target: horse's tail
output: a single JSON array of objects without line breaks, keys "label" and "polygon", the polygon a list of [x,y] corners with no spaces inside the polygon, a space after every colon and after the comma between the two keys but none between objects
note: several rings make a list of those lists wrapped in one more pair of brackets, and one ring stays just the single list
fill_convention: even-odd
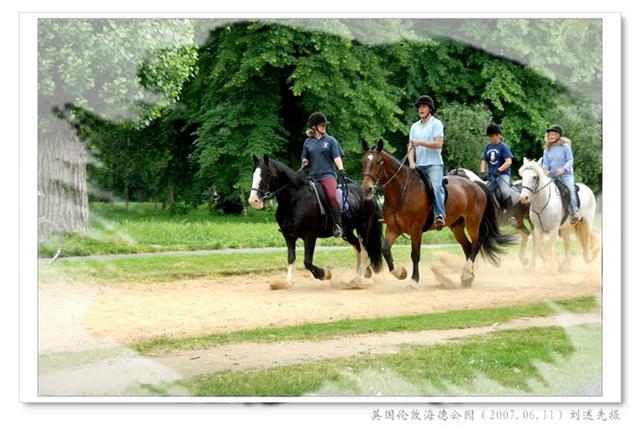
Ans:
[{"label": "horse's tail", "polygon": [[375,199],[367,200],[363,198],[362,203],[364,222],[362,229],[362,240],[369,257],[373,269],[376,273],[380,272],[382,265],[382,213]]},{"label": "horse's tail", "polygon": [[475,182],[486,194],[486,205],[480,225],[479,234],[479,238],[480,252],[483,258],[488,260],[494,264],[498,264],[498,255],[505,252],[501,246],[514,244],[518,238],[515,235],[501,232],[499,228],[494,204],[492,203],[490,190],[485,185]]}]

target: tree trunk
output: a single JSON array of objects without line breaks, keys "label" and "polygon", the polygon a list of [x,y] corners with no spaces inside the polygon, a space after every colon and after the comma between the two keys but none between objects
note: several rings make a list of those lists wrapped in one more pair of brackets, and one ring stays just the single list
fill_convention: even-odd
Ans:
[{"label": "tree trunk", "polygon": [[[75,129],[67,120],[53,118],[42,124],[38,142],[38,216],[54,223],[57,230],[52,230],[62,233],[86,233],[89,229],[89,212],[86,176],[87,152],[85,144],[80,139]],[[40,232],[48,232],[47,228],[54,228],[43,221],[44,227]]]}]

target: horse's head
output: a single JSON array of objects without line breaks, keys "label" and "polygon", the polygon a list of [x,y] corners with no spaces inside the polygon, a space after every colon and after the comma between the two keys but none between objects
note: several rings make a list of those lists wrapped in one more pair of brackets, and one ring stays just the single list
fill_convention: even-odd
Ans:
[{"label": "horse's head", "polygon": [[520,204],[528,204],[530,201],[532,196],[535,192],[543,176],[545,176],[541,166],[537,161],[524,158],[523,163],[518,172],[522,179],[522,189],[520,195]]},{"label": "horse's head", "polygon": [[380,140],[375,148],[370,149],[367,143],[363,141],[362,145],[364,152],[362,159],[362,168],[363,178],[362,187],[363,195],[366,200],[372,200],[375,194],[375,188],[383,171],[384,165],[384,158],[382,154],[383,142],[384,141]]},{"label": "horse's head", "polygon": [[264,200],[270,191],[270,185],[273,177],[277,175],[277,171],[267,155],[265,154],[262,159],[258,159],[254,154],[253,156],[254,168],[252,184],[249,200],[249,204],[256,209],[260,209],[264,208]]}]

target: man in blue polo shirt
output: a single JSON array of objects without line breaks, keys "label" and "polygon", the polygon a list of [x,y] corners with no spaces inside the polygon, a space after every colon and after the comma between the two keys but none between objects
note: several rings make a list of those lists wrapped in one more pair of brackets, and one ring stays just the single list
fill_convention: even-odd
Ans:
[{"label": "man in blue polo shirt", "polygon": [[435,215],[434,227],[438,230],[445,226],[444,189],[442,184],[444,168],[441,152],[444,141],[443,123],[433,116],[434,109],[434,102],[430,96],[422,95],[416,100],[415,105],[420,119],[411,126],[408,147],[408,157],[410,169],[419,167],[429,179],[433,187],[435,195],[434,211]]}]

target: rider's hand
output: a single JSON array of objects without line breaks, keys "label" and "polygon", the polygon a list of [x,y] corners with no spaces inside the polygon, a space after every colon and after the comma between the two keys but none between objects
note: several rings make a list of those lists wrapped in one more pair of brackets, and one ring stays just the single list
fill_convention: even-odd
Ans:
[{"label": "rider's hand", "polygon": [[559,175],[561,175],[565,173],[566,171],[566,169],[562,167],[556,170],[556,174]]},{"label": "rider's hand", "polygon": [[346,173],[344,169],[339,169],[338,171],[338,175],[339,177],[344,179],[346,177]]},{"label": "rider's hand", "polygon": [[411,170],[415,170],[416,169],[416,165],[415,164],[413,165],[409,165],[409,167]]},{"label": "rider's hand", "polygon": [[488,173],[485,171],[481,172],[480,171],[478,175],[482,180],[486,181],[488,178]]},{"label": "rider's hand", "polygon": [[501,175],[501,171],[498,169],[493,173],[493,177],[497,178]]}]

